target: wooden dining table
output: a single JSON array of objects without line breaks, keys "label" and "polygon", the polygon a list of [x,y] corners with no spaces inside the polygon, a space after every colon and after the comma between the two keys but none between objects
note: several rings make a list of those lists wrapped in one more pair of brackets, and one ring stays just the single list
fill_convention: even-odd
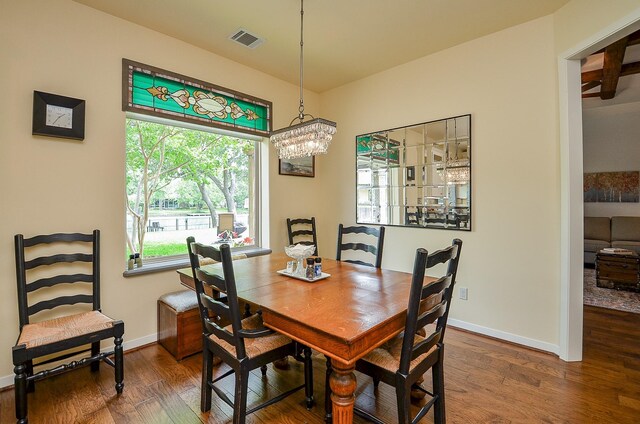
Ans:
[{"label": "wooden dining table", "polygon": [[[333,423],[353,423],[354,394],[357,384],[354,372],[356,361],[404,329],[412,274],[380,269],[322,258],[322,271],[332,276],[313,282],[302,281],[276,272],[285,268],[289,258],[283,252],[233,261],[238,297],[242,300],[259,306],[262,311],[262,317],[265,325],[331,358],[332,371],[330,382]],[[194,289],[194,283],[190,267],[178,271],[182,284]],[[221,269],[221,264],[209,264],[208,268]]]}]

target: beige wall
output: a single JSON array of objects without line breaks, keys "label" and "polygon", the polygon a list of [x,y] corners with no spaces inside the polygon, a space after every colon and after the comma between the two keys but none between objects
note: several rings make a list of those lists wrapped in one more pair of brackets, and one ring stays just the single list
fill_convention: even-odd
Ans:
[{"label": "beige wall", "polygon": [[[450,243],[453,237],[459,237],[464,241],[458,285],[469,288],[469,301],[454,300],[451,318],[496,331],[502,336],[516,335],[524,341],[552,350],[558,342],[559,240],[559,174],[557,136],[556,73],[552,17],[545,17],[414,61],[322,94],[322,110],[331,110],[338,123],[339,132],[327,157],[321,160],[320,169],[330,168],[332,172],[323,176],[323,198],[332,198],[331,212],[326,213],[326,225],[320,226],[320,239],[329,240],[329,249],[335,244],[337,223],[353,224],[355,220],[355,204],[354,139],[356,134],[465,114],[472,114],[472,172],[473,232],[388,227],[383,263],[384,268],[410,271],[416,247],[424,247],[431,251]],[[326,246],[321,246],[321,254],[331,254]]]},{"label": "beige wall", "polygon": [[[636,0],[573,0],[555,14],[437,53],[323,94],[305,93],[305,102],[310,112],[321,109],[321,116],[338,121],[338,134],[327,155],[316,159],[316,179],[277,176],[277,157],[270,151],[270,214],[271,246],[278,251],[286,243],[284,219],[288,216],[317,216],[321,255],[334,256],[337,223],[355,223],[354,135],[361,133],[471,112],[473,121],[473,232],[391,228],[388,233],[383,267],[410,270],[415,247],[437,248],[460,236],[465,241],[458,285],[469,287],[469,301],[455,300],[451,317],[474,328],[551,349],[558,344],[560,208],[556,55],[637,9]],[[0,319],[5,329],[0,334],[0,377],[11,375],[10,349],[18,333],[12,238],[16,232],[30,234],[99,228],[103,231],[103,310],[127,322],[126,340],[134,340],[155,333],[155,300],[161,294],[177,288],[175,273],[169,272],[127,279],[122,278],[124,247],[123,187],[124,183],[124,114],[120,110],[121,58],[126,57],[242,91],[274,102],[276,128],[286,125],[296,113],[298,88],[200,49],[66,0],[15,1],[0,0],[0,78],[4,102],[0,102],[0,247]],[[30,131],[33,89],[87,99],[86,138],[82,143],[32,136]]]},{"label": "beige wall", "polygon": [[557,54],[572,48],[610,25],[620,21],[624,21],[631,11],[637,10],[640,6],[637,0],[613,0],[609,1],[595,0],[572,0],[554,14],[555,43]]},{"label": "beige wall", "polygon": [[[156,299],[162,294],[180,288],[174,271],[125,279],[122,275],[125,244],[124,223],[124,114],[121,110],[121,61],[123,57],[167,69],[270,100],[274,103],[274,127],[286,126],[297,111],[299,91],[297,87],[171,38],[66,0],[49,0],[16,2],[0,0],[0,76],[3,100],[0,104],[0,211],[0,320],[4,329],[0,332],[0,377],[12,374],[11,354],[18,332],[13,244],[13,235],[19,232],[29,235],[62,231],[88,231],[98,227],[102,232],[102,305],[105,313],[126,321],[125,342],[154,334],[156,330]],[[86,136],[84,143],[31,135],[31,122],[33,89],[86,99]],[[283,219],[285,210],[306,215],[310,213],[313,187],[320,183],[319,179],[277,176],[277,159],[270,148],[271,234],[274,248],[281,249],[285,239]],[[306,92],[305,100],[309,113],[318,108],[318,95]]]}]

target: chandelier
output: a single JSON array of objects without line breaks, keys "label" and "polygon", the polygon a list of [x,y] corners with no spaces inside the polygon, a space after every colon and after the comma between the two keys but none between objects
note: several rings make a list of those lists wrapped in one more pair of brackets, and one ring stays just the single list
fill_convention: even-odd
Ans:
[{"label": "chandelier", "polygon": [[453,158],[446,161],[443,167],[438,168],[437,171],[447,184],[465,184],[469,182],[470,178],[470,164],[469,159],[458,159],[458,147],[457,120],[454,120],[454,137],[455,143],[454,148],[455,150]]},{"label": "chandelier", "polygon": [[447,162],[444,169],[442,168],[438,169],[440,174],[445,180],[449,184],[464,184],[469,182],[470,171],[469,164],[469,160],[462,160],[456,159],[448,161]]},{"label": "chandelier", "polygon": [[[312,156],[319,154],[325,154],[336,130],[336,123],[331,121],[320,118],[314,118],[311,114],[304,114],[303,87],[303,0],[301,0],[301,9],[300,13],[301,19],[300,53],[300,95],[299,114],[291,122],[288,127],[277,130],[272,132],[270,138],[271,142],[277,150],[280,159],[289,159]],[[310,117],[310,120],[304,122],[305,117]],[[297,119],[298,123],[294,124]]]}]

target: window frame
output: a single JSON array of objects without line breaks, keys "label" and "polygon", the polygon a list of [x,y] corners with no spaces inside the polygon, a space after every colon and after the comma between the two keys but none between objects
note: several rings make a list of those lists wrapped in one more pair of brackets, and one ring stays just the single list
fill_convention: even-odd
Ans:
[{"label": "window frame", "polygon": [[[257,135],[244,133],[223,128],[197,124],[158,116],[129,112],[125,112],[125,120],[132,119],[158,124],[235,137],[255,142],[253,170],[253,192],[255,207],[254,216],[250,217],[250,221],[254,228],[254,246],[241,246],[232,248],[232,252],[245,253],[248,257],[268,254],[272,251],[266,246],[268,238],[268,216],[264,217],[264,211],[268,211],[268,206],[263,203],[269,199],[265,194],[264,188],[268,189],[268,156],[265,145],[265,138]],[[138,275],[177,269],[190,266],[188,253],[177,255],[170,255],[145,259],[142,267],[124,271],[123,276],[128,277]],[[125,210],[125,232],[128,220],[127,214]],[[128,247],[124,246],[125,257]],[[125,167],[127,158],[125,152]],[[124,188],[126,196],[126,184]]]}]

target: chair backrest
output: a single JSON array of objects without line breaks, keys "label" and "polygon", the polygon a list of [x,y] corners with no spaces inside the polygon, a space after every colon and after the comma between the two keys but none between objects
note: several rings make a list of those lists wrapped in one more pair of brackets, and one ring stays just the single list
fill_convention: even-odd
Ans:
[{"label": "chair backrest", "polygon": [[[83,303],[91,304],[93,310],[100,310],[100,295],[99,282],[100,276],[99,253],[99,242],[100,234],[99,230],[94,230],[92,234],[68,233],[61,233],[24,238],[22,234],[15,235],[15,254],[20,328],[29,323],[32,315],[61,306]],[[79,294],[70,295],[71,290],[65,290],[62,296],[59,291],[51,288],[60,284],[73,284]],[[45,272],[41,270],[44,265],[48,270],[64,272],[63,267],[68,273],[51,276],[49,271],[46,277],[38,278]],[[31,304],[28,297],[37,290],[37,303]],[[67,253],[71,249],[83,248],[86,253]],[[45,251],[48,256],[39,256],[28,258],[31,254],[36,255]],[[89,283],[89,285],[77,286],[78,283]],[[69,270],[86,272],[69,273]],[[53,251],[65,253],[57,253],[50,255]]]},{"label": "chair backrest", "polygon": [[[241,319],[241,311],[238,300],[232,258],[229,245],[224,243],[218,248],[208,245],[197,243],[193,237],[187,237],[187,244],[197,295],[204,335],[213,335],[236,347],[236,355],[239,360],[247,356],[243,337],[248,337],[243,331]],[[215,271],[205,266],[201,266],[199,256],[222,263],[222,272]],[[224,328],[219,322],[230,322],[232,327],[231,331]],[[216,295],[225,293],[224,301]]]},{"label": "chair backrest", "polygon": [[217,230],[218,234],[228,230],[234,232],[234,227],[235,213],[218,213],[218,225]]},{"label": "chair backrest", "polygon": [[317,246],[313,255],[317,255],[318,249],[316,232],[315,217],[308,219],[303,218],[293,219],[287,218],[287,225],[289,244],[291,245],[295,244],[312,245]]},{"label": "chair backrest", "polygon": [[[344,227],[343,224],[339,224],[338,239],[336,259],[342,261],[381,268],[381,266],[384,242],[385,226],[378,228],[362,226],[356,226]],[[342,252],[346,250],[362,251],[373,255],[375,259],[373,262],[366,262],[359,260],[342,259]],[[377,242],[375,245],[362,242],[353,242],[343,243],[343,236],[349,234],[364,234],[376,237]]]},{"label": "chair backrest", "polygon": [[[454,287],[462,244],[461,239],[454,239],[452,245],[429,255],[425,249],[417,249],[415,260],[407,313],[400,363],[399,372],[406,375],[409,370],[410,362],[435,346],[442,344],[448,316],[450,304]],[[424,280],[426,270],[440,264],[448,263],[445,275],[425,285]],[[432,333],[427,335],[424,340],[414,344],[416,331],[436,321],[435,329]],[[426,311],[421,311],[423,303],[428,298],[435,299],[438,303]]]}]

